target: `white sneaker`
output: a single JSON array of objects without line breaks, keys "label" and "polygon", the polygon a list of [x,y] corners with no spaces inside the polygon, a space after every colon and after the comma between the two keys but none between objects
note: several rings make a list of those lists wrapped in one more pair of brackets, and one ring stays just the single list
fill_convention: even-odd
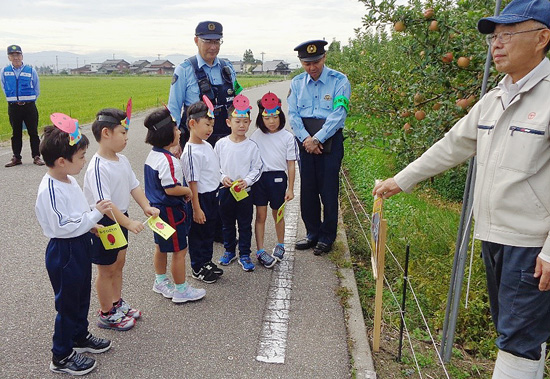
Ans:
[{"label": "white sneaker", "polygon": [[172,301],[176,303],[184,303],[190,301],[194,301],[202,299],[206,294],[206,290],[200,289],[195,288],[188,284],[186,289],[183,293],[176,290],[173,291]]},{"label": "white sneaker", "polygon": [[165,298],[172,298],[175,287],[173,283],[168,279],[164,279],[161,283],[154,282],[153,288],[152,288],[154,292],[162,294]]}]

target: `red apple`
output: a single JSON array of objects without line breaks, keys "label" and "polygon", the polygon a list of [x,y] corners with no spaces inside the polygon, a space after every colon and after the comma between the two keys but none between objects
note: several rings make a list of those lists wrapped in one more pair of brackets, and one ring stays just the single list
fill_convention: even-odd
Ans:
[{"label": "red apple", "polygon": [[428,28],[431,31],[435,31],[439,30],[438,23],[436,20],[432,20]]},{"label": "red apple", "polygon": [[425,10],[424,10],[423,14],[424,18],[429,19],[433,17],[434,15],[434,10],[433,8],[429,8]]},{"label": "red apple", "polygon": [[449,53],[444,54],[441,59],[442,59],[443,63],[450,63],[452,62],[454,57],[452,52],[447,52]]},{"label": "red apple", "polygon": [[462,68],[466,68],[468,67],[470,63],[470,59],[468,57],[460,56],[457,61],[457,65]]},{"label": "red apple", "polygon": [[415,118],[419,121],[423,120],[426,116],[426,114],[423,110],[419,110],[415,112]]},{"label": "red apple", "polygon": [[405,30],[405,25],[403,21],[398,21],[394,24],[394,28],[397,32],[401,32]]}]

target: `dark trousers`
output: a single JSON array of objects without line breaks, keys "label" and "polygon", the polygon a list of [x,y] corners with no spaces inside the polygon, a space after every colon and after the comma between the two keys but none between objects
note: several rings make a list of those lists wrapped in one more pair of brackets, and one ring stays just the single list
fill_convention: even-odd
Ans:
[{"label": "dark trousers", "polygon": [[52,238],[49,242],[46,250],[45,263],[55,296],[55,307],[57,314],[55,321],[52,352],[57,357],[61,359],[69,355],[73,349],[73,341],[85,338],[88,333],[88,314],[90,302],[91,282],[91,273],[92,269],[91,262],[91,235],[87,233],[83,236],[67,239]]},{"label": "dark trousers", "polygon": [[541,250],[541,247],[516,247],[487,242],[482,242],[482,253],[486,269],[488,290],[492,317],[499,335],[496,341],[497,346],[502,350],[523,358],[534,360],[539,360],[541,356],[541,344],[547,341],[550,335],[550,292],[538,290],[539,279],[533,277],[537,257]]},{"label": "dark trousers", "polygon": [[213,252],[213,247],[216,222],[219,216],[219,207],[218,190],[214,191],[200,194],[198,194],[200,206],[206,217],[206,222],[203,224],[197,224],[193,220],[188,237],[189,247],[189,253],[193,270],[197,271],[207,263],[212,260]]},{"label": "dark trousers", "polygon": [[[300,149],[300,160],[299,164],[301,180],[300,200],[301,216],[306,228],[308,239],[325,243],[331,245],[336,238],[338,218],[339,173],[344,152],[342,131],[338,131],[333,137],[331,152],[319,155],[307,153],[304,149]],[[324,215],[321,220],[321,210]]]},{"label": "dark trousers", "polygon": [[239,239],[238,237],[239,252],[239,256],[250,255],[251,251],[252,226],[253,212],[253,202],[251,194],[240,201],[236,201],[229,189],[224,187],[219,191],[220,203],[220,211],[223,227],[222,231],[224,240],[224,247],[226,251],[235,252],[237,243],[236,230],[236,224],[238,225]]},{"label": "dark trousers", "polygon": [[21,159],[22,143],[23,122],[25,123],[30,139],[30,144],[32,157],[40,156],[39,148],[40,140],[38,134],[38,121],[39,117],[37,108],[35,102],[29,102],[22,105],[17,105],[17,103],[8,103],[8,113],[9,119],[12,129],[12,135],[11,142],[13,154],[16,158]]}]

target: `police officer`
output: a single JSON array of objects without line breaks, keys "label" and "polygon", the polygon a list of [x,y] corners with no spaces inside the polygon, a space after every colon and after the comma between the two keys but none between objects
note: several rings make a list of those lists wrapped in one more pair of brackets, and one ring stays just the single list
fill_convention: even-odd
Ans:
[{"label": "police officer", "polygon": [[218,139],[229,134],[230,130],[226,125],[227,109],[231,105],[235,95],[236,75],[234,68],[228,60],[217,58],[223,39],[223,27],[219,22],[211,21],[202,21],[196,27],[194,41],[198,48],[198,54],[187,59],[176,68],[170,89],[168,108],[182,131],[182,145],[186,142],[185,135],[188,139],[188,132],[186,124],[185,112],[190,105],[201,100],[204,94],[211,100],[215,108],[215,122],[214,131],[208,140],[213,146]]},{"label": "police officer", "polygon": [[349,100],[351,92],[350,83],[345,75],[325,66],[326,54],[325,50],[326,40],[314,40],[302,43],[295,48],[305,72],[292,79],[288,99],[289,115],[291,126],[300,145],[301,205],[301,215],[307,231],[306,237],[296,243],[296,249],[303,250],[313,247],[315,256],[329,252],[336,237],[338,216],[339,172],[343,155],[343,138],[342,131],[349,107]]},{"label": "police officer", "polygon": [[11,160],[4,167],[11,167],[23,164],[21,160],[23,122],[25,123],[30,139],[31,152],[33,159],[33,163],[40,166],[45,164],[40,157],[39,149],[38,122],[38,112],[35,102],[39,95],[39,80],[38,75],[34,68],[23,64],[23,54],[20,46],[16,45],[10,45],[7,49],[8,58],[11,64],[0,70],[0,81],[8,103],[8,114],[12,130],[12,136],[11,141],[13,156]]}]

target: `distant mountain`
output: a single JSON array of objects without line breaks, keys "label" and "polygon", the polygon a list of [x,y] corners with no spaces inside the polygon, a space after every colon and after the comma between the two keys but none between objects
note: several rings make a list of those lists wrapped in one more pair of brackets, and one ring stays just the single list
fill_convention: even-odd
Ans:
[{"label": "distant mountain", "polygon": [[[58,70],[71,69],[93,63],[101,63],[108,59],[123,59],[130,63],[139,60],[147,60],[151,62],[160,58],[168,60],[177,66],[186,59],[190,55],[179,54],[175,54],[155,56],[142,56],[138,57],[104,51],[100,51],[89,54],[77,54],[69,52],[59,51],[44,51],[33,53],[24,53],[24,63],[39,67],[44,66],[51,67],[54,71]],[[243,58],[236,56],[227,56],[221,55],[219,56],[233,61]],[[6,61],[5,64],[10,63]]]}]

